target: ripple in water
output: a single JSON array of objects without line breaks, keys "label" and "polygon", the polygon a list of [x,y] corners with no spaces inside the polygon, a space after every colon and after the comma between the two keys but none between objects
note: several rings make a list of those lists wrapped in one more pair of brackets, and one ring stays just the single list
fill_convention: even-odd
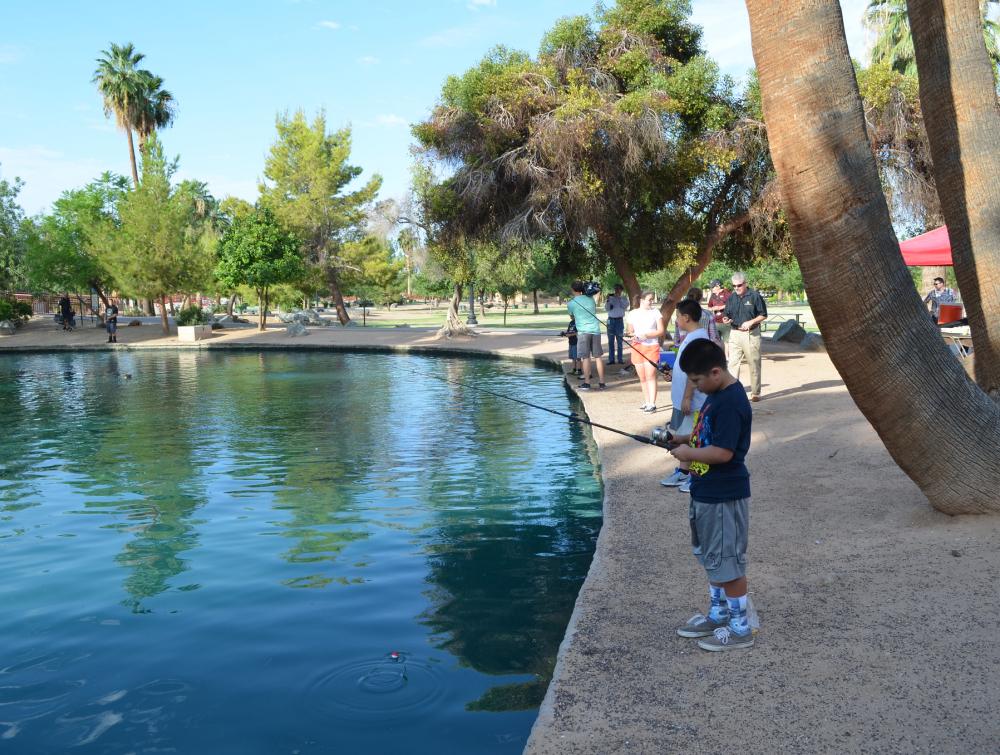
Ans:
[{"label": "ripple in water", "polygon": [[445,683],[437,663],[400,652],[351,662],[326,670],[306,685],[304,707],[311,713],[320,717],[332,716],[351,721],[373,721],[414,711],[429,712],[445,695]]}]

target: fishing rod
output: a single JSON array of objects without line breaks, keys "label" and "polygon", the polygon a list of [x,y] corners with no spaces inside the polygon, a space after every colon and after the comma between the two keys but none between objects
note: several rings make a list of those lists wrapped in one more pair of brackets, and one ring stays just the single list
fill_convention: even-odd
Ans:
[{"label": "fishing rod", "polygon": [[575,413],[566,413],[516,398],[488,389],[468,384],[462,381],[428,373],[411,367],[411,370],[426,377],[484,393],[503,399],[537,409],[593,427],[599,428],[631,439],[644,444],[667,448],[666,444],[672,437],[670,433],[663,433],[658,427],[653,433],[651,437],[635,434],[592,421]]}]

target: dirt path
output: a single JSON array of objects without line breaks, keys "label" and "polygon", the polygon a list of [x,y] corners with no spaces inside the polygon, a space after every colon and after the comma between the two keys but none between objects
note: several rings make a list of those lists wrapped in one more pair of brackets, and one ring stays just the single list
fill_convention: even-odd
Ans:
[{"label": "dirt path", "polygon": [[[591,572],[582,588],[553,682],[527,747],[529,753],[796,752],[995,752],[1000,689],[992,675],[1000,665],[998,581],[1000,577],[1000,518],[948,518],[933,511],[913,484],[897,468],[851,400],[827,356],[765,345],[764,401],[756,405],[750,464],[753,475],[750,587],[763,624],[755,648],[738,653],[708,654],[674,635],[672,628],[706,606],[704,576],[690,554],[686,497],[657,483],[673,466],[664,452],[597,429],[605,488],[605,520]],[[489,352],[548,363],[562,356],[565,341],[550,333],[496,330],[472,340],[435,341],[431,329],[322,328],[295,339],[276,327],[260,335],[253,329],[224,331],[193,347],[430,349]],[[643,415],[637,381],[614,374],[608,391],[581,396],[592,419],[633,432],[647,432],[670,414]],[[103,332],[85,328],[68,334],[37,320],[14,336],[0,339],[0,353],[14,349],[103,349]],[[120,329],[120,348],[178,348],[175,338],[163,338],[155,326]]]}]

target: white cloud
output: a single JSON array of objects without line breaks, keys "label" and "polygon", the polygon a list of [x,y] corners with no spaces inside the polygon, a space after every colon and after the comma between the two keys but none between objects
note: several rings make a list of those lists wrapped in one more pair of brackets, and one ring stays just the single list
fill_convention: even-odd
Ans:
[{"label": "white cloud", "polygon": [[334,30],[341,28],[341,24],[338,22],[330,20],[322,20],[316,26],[329,29]]},{"label": "white cloud", "polygon": [[477,11],[481,8],[488,7],[496,7],[496,0],[469,0],[466,7],[470,10]]},{"label": "white cloud", "polygon": [[368,55],[357,59],[357,63],[368,66],[373,65],[380,63],[380,59],[373,56]]},{"label": "white cloud", "polygon": [[400,126],[407,125],[408,121],[404,118],[395,114],[381,114],[376,117],[376,122],[381,125],[388,126]]}]

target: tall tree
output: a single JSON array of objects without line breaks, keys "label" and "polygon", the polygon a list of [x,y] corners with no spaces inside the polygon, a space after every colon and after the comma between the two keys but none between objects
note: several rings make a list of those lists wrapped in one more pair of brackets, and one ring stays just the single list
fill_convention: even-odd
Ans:
[{"label": "tall tree", "polygon": [[24,221],[24,212],[16,199],[23,185],[22,181],[15,177],[13,182],[0,178],[0,289],[11,287],[19,276],[19,269],[24,248],[22,225]]},{"label": "tall tree", "polygon": [[1000,105],[996,96],[992,64],[978,33],[981,20],[976,4],[970,0],[909,0],[920,79],[921,103],[927,115],[927,128],[942,207],[948,226],[954,264],[972,332],[977,383],[996,401],[1000,403],[1000,177]]},{"label": "tall tree", "polygon": [[64,192],[54,203],[52,213],[33,220],[26,249],[24,271],[29,286],[32,290],[49,291],[78,291],[93,288],[107,306],[107,295],[112,279],[101,263],[100,235],[105,226],[118,228],[118,205],[129,189],[128,178],[106,171],[101,177],[82,188]]},{"label": "tall tree", "polygon": [[205,219],[199,215],[197,203],[190,193],[170,185],[176,164],[165,159],[161,145],[154,134],[147,142],[143,151],[142,180],[137,189],[127,194],[119,204],[119,224],[104,223],[98,243],[102,251],[102,262],[121,290],[132,295],[160,300],[163,334],[169,334],[167,295],[198,290],[210,283],[214,260],[214,236]]},{"label": "tall tree", "polygon": [[320,112],[310,125],[301,109],[291,116],[283,115],[277,118],[278,137],[265,161],[264,180],[260,185],[261,204],[273,210],[277,217],[302,240],[308,262],[319,267],[324,273],[341,323],[346,324],[350,319],[343,301],[340,278],[347,263],[340,252],[344,243],[362,238],[367,211],[381,185],[381,177],[376,175],[355,191],[347,191],[348,185],[362,174],[362,168],[348,164],[351,148],[351,128],[328,132],[325,113]]},{"label": "tall tree", "polygon": [[[895,70],[909,76],[917,76],[917,63],[914,51],[914,43],[908,15],[907,0],[870,0],[863,19],[866,26],[876,34],[871,53],[871,63],[887,63]],[[988,17],[992,6],[1000,5],[1000,0],[978,0],[979,10],[979,22],[982,26],[984,40],[993,68],[1000,66],[1000,25]]]},{"label": "tall tree", "polygon": [[293,282],[304,274],[304,265],[299,252],[300,242],[294,235],[281,226],[274,214],[267,208],[255,208],[251,213],[237,217],[225,232],[219,244],[216,275],[220,282],[231,288],[243,285],[252,287],[257,295],[259,306],[258,330],[265,331],[270,289],[275,285]]},{"label": "tall tree", "polygon": [[[864,117],[838,0],[746,0],[772,155],[793,241],[813,310],[831,357],[854,399],[901,468],[914,480],[935,507],[947,513],[1000,511],[1000,464],[1000,408],[969,379],[927,317],[900,254],[865,131]],[[843,318],[843,290],[857,290],[851,318]],[[962,164],[971,165],[981,156],[962,153]],[[899,323],[887,337],[886,322]]]},{"label": "tall tree", "polygon": [[174,99],[170,93],[162,88],[163,80],[149,71],[137,67],[146,56],[136,51],[131,43],[120,45],[112,43],[97,59],[97,67],[92,78],[102,97],[106,116],[114,116],[118,127],[127,133],[130,164],[134,185],[138,187],[139,177],[133,131],[138,131],[141,146],[156,129],[169,125],[173,118]]},{"label": "tall tree", "polygon": [[[723,188],[733,156],[726,149],[716,149],[710,136],[732,124],[735,118],[732,85],[699,50],[699,30],[689,22],[690,4],[682,0],[619,0],[612,7],[600,7],[594,20],[584,16],[560,20],[543,40],[537,59],[499,47],[460,77],[450,77],[442,89],[441,101],[428,120],[413,129],[426,154],[458,169],[443,184],[454,194],[453,217],[445,219],[457,236],[477,237],[487,242],[552,237],[587,243],[599,254],[598,267],[611,263],[631,296],[638,294],[637,271],[661,267],[671,259],[679,243],[705,231],[704,219],[692,216],[691,206],[710,207],[713,202],[688,202],[692,194]],[[731,196],[719,206],[731,206]]]}]

